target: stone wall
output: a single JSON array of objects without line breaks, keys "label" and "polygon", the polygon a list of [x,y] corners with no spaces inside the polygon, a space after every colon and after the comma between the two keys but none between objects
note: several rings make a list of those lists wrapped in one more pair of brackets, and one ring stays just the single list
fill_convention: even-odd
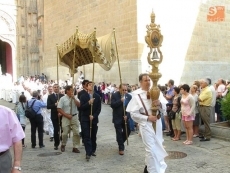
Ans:
[{"label": "stone wall", "polygon": [[[10,73],[11,76],[12,74],[13,80],[14,81],[18,80],[17,79],[17,54],[16,50],[17,46],[16,39],[17,41],[17,34],[16,36],[17,31],[16,20],[17,11],[17,7],[14,0],[4,1],[5,0],[0,0],[0,40],[7,43],[6,46],[7,46],[6,53],[6,57],[0,57],[1,58],[6,58],[6,63],[4,69],[6,69],[7,70],[3,72],[6,73]],[[0,64],[0,65],[4,65],[2,64]]]},{"label": "stone wall", "polygon": [[[44,41],[45,39],[44,48],[44,57],[43,70],[48,77],[52,79],[56,79],[56,60],[57,54],[56,47],[56,43],[61,44],[71,36],[75,31],[77,25],[81,33],[91,33],[95,26],[97,29],[97,36],[99,37],[107,34],[113,31],[115,27],[119,56],[121,62],[121,66],[123,82],[133,83],[137,82],[138,69],[137,32],[137,13],[136,0],[94,0],[87,1],[77,0],[74,1],[70,0],[62,1],[64,0],[57,0],[53,1],[44,1]],[[106,72],[100,67],[96,65],[95,74],[95,82],[104,81],[109,81],[119,83],[118,70],[116,63],[110,71]],[[60,78],[64,79],[68,78],[69,70],[63,67],[60,67]],[[85,74],[88,79],[92,79],[92,65],[85,66]],[[79,70],[84,70],[81,66]]]},{"label": "stone wall", "polygon": [[[149,51],[146,45],[144,38],[146,34],[146,30],[145,26],[150,23],[150,14],[153,10],[156,16],[156,24],[161,25],[161,32],[164,38],[161,49],[163,56],[163,61],[159,68],[162,75],[158,83],[162,85],[168,82],[169,79],[173,79],[176,85],[183,83],[191,84],[194,80],[206,77],[210,77],[214,82],[219,78],[229,79],[230,70],[229,66],[230,60],[230,53],[228,49],[230,45],[230,1],[226,0],[194,0],[190,1],[180,0],[173,1],[163,0],[159,1],[145,0],[145,4],[140,0],[137,1],[138,16],[137,18],[139,51],[138,54],[141,58],[142,73],[150,70],[149,66],[147,62],[147,55]],[[225,6],[225,20],[220,22],[211,22],[207,21],[207,16],[209,12],[209,8],[215,6]]]},{"label": "stone wall", "polygon": [[[202,78],[208,77],[212,79],[213,83],[217,81],[220,78],[222,78],[230,80],[229,73],[230,75],[230,53],[229,49],[230,45],[230,1],[220,0],[210,0],[200,5],[199,11],[195,25],[192,34],[191,40],[189,45],[185,59],[185,63],[183,73],[181,77],[181,83],[190,83],[195,80]],[[225,10],[225,17],[224,21],[220,21],[212,22],[207,20],[207,15],[210,7],[214,7],[215,6],[224,6]]]},{"label": "stone wall", "polygon": [[43,56],[43,42],[44,42],[42,29],[44,24],[43,19],[44,15],[43,10],[44,5],[43,4],[43,0],[36,0],[32,1],[26,0],[24,1],[16,1],[17,3],[16,8],[17,6],[17,16],[16,14],[17,20],[17,72],[17,76],[20,77],[21,75],[28,76],[41,75],[42,71],[41,72],[42,68],[40,65],[42,64]]}]

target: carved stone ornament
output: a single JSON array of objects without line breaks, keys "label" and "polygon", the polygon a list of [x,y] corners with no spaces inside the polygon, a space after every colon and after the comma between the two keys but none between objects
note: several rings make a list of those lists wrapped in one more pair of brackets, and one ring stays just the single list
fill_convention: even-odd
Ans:
[{"label": "carved stone ornament", "polygon": [[7,25],[10,32],[16,31],[15,30],[15,24],[12,18],[5,12],[1,10],[0,11],[0,20],[3,20],[6,24]]}]

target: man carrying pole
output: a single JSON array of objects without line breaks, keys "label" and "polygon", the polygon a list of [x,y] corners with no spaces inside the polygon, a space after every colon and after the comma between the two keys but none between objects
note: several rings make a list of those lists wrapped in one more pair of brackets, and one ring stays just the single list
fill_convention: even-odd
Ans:
[{"label": "man carrying pole", "polygon": [[[145,158],[145,163],[146,165],[144,173],[156,173],[154,172],[160,173],[164,173],[167,167],[166,163],[165,163],[164,159],[167,155],[167,154],[162,144],[163,140],[162,133],[162,125],[161,120],[156,117],[158,116],[153,116],[151,109],[151,105],[152,101],[149,94],[150,84],[150,79],[149,75],[144,73],[139,75],[139,80],[141,88],[133,92],[132,98],[130,102],[127,107],[126,111],[130,113],[133,120],[139,124],[141,136],[142,136],[142,140],[145,146],[146,153]],[[162,104],[166,104],[166,100],[160,92],[160,96],[159,100]],[[151,123],[156,122],[156,130],[155,132]],[[154,104],[158,104],[158,100],[154,100]]]},{"label": "man carrying pole", "polygon": [[[88,93],[83,93],[80,98],[81,121],[82,132],[83,134],[83,139],[86,152],[86,158],[87,162],[89,160],[91,156],[96,156],[96,149],[97,145],[96,140],[97,130],[98,132],[98,127],[97,125],[99,121],[98,122],[98,117],[101,111],[101,102],[99,94],[93,93],[93,82],[90,82],[90,80],[87,84],[87,89]],[[91,109],[91,104],[92,106],[92,112]]]},{"label": "man carrying pole", "polygon": [[60,125],[59,118],[61,118],[57,115],[59,114],[57,110],[57,107],[59,99],[65,95],[59,93],[59,86],[58,84],[54,84],[53,87],[53,94],[51,94],[48,96],[47,103],[47,109],[51,109],[51,118],[54,129],[54,149],[57,150],[58,150],[58,147],[60,143]]},{"label": "man carrying pole", "polygon": [[[83,96],[84,92],[86,95],[88,93],[87,90],[87,83],[90,81],[88,80],[85,79],[85,81],[84,79],[82,83],[83,89],[77,94],[79,101],[82,94]],[[84,143],[83,139],[84,139],[82,132],[82,127],[80,123],[81,129],[80,135],[81,134],[80,136],[82,137],[82,143]],[[81,112],[82,112],[79,106],[79,120],[81,123]]]},{"label": "man carrying pole", "polygon": [[[122,85],[122,80],[121,73],[120,62],[118,54],[118,51],[116,51],[117,53],[117,59],[119,72],[120,84],[121,87]],[[128,143],[128,134],[129,136],[128,132],[127,121],[128,120],[124,119],[125,124],[124,128],[125,126],[126,141],[128,146],[129,141]],[[116,47],[116,50],[118,50],[116,41],[115,31],[115,27],[113,33],[114,33],[114,37],[115,39],[114,39]],[[123,104],[123,115],[125,118],[125,107]]]},{"label": "man carrying pole", "polygon": [[129,135],[130,133],[130,129],[128,123],[127,126],[127,137],[126,134],[126,126],[125,122],[127,122],[128,121],[126,113],[127,113],[126,111],[124,116],[124,107],[126,107],[131,99],[132,97],[131,95],[127,93],[127,86],[123,84],[119,86],[119,91],[112,94],[111,101],[111,107],[113,110],[113,121],[116,132],[116,138],[119,148],[119,153],[120,155],[124,155],[124,147],[125,149],[124,143]]},{"label": "man carrying pole", "polygon": [[72,152],[76,153],[80,153],[80,150],[79,152],[78,148],[80,144],[79,128],[78,113],[78,108],[76,108],[80,106],[80,104],[79,100],[74,97],[73,90],[72,86],[66,86],[65,91],[66,95],[62,97],[61,98],[58,103],[57,109],[58,111],[62,116],[62,131],[63,129],[62,136],[62,140],[61,151],[64,152],[65,152],[65,147],[67,142],[68,134],[70,130],[70,128],[72,128],[73,134],[72,141],[73,139],[73,148]]}]

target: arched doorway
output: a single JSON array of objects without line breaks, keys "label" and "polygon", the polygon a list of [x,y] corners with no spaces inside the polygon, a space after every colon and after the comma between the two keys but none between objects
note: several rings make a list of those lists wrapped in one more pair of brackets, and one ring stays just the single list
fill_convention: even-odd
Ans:
[{"label": "arched doorway", "polygon": [[6,74],[7,73],[13,75],[12,60],[12,49],[10,45],[10,44],[7,43],[2,41],[1,39],[0,41],[0,62],[2,73],[2,74]]}]

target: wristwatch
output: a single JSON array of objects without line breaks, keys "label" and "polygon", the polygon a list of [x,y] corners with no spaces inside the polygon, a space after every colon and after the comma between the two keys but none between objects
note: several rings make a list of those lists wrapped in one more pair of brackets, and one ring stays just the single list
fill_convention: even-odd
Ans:
[{"label": "wristwatch", "polygon": [[23,170],[20,168],[22,167],[16,166],[14,166],[13,169],[15,169],[19,171]]}]

